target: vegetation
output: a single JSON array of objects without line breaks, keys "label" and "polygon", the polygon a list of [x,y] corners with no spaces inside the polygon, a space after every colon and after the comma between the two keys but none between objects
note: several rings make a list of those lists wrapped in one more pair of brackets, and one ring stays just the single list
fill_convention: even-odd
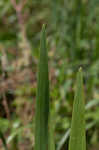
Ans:
[{"label": "vegetation", "polygon": [[[50,128],[52,128],[51,126],[51,122],[49,122],[49,128],[48,127],[49,109],[49,87],[48,68],[48,59],[46,47],[46,46],[45,27],[44,25],[42,32],[41,42],[40,53],[39,67],[38,80],[37,94],[36,107],[36,112],[35,131],[35,150],[42,150],[46,149],[53,150],[55,149],[55,146],[53,136],[53,129],[49,129]],[[85,117],[84,115],[85,111],[84,102],[83,83],[82,73],[82,69],[80,67],[77,77],[77,84],[75,98],[73,112],[72,120],[71,133],[70,137],[69,150],[73,150],[75,146],[75,149],[77,150],[81,149],[82,150],[86,150],[86,145],[85,126]]]},{"label": "vegetation", "polygon": [[[75,81],[78,70],[81,66],[83,70],[85,101],[85,109],[86,131],[86,144],[87,150],[98,150],[99,144],[99,73],[99,27],[99,4],[98,0],[89,0],[91,1],[84,0],[78,1],[80,0],[44,0],[40,1],[34,0],[1,0],[0,3],[0,150],[6,149],[17,150],[30,150],[34,149],[36,140],[34,140],[35,133],[37,138],[39,133],[36,129],[37,128],[42,132],[40,128],[35,125],[36,117],[38,113],[37,106],[36,100],[39,99],[39,92],[43,90],[42,86],[38,92],[37,88],[37,78],[39,54],[39,50],[43,49],[44,38],[40,47],[40,32],[43,24],[46,24],[46,31],[48,55],[50,88],[50,97],[49,128],[50,129],[48,135],[51,138],[45,140],[49,143],[49,149],[63,150],[67,149],[71,150],[72,136],[76,135],[71,131],[70,143],[69,138],[71,123],[72,120],[72,131],[75,126],[74,116],[71,120],[72,114],[73,102],[75,91],[80,93],[80,87],[77,91],[75,89],[78,84]],[[47,66],[39,69],[43,73],[43,69],[47,71]],[[41,81],[45,84],[46,80],[41,79]],[[42,117],[42,123],[43,125],[45,119]],[[73,116],[76,111],[76,107],[73,111]],[[44,54],[46,56],[46,49]],[[45,124],[45,125],[47,129],[47,124]],[[75,107],[76,99],[74,105]],[[46,78],[42,75],[43,78]]]},{"label": "vegetation", "polygon": [[48,125],[49,109],[49,87],[48,70],[48,62],[47,53],[46,44],[45,31],[45,27],[43,27],[42,35],[41,40],[40,57],[39,67],[38,80],[37,96],[36,109],[36,116],[35,133],[35,150],[44,150],[48,149]]},{"label": "vegetation", "polygon": [[73,150],[75,146],[75,148],[77,150],[81,149],[82,150],[86,150],[86,144],[85,129],[85,113],[84,100],[83,85],[82,75],[81,68],[78,73],[77,80],[77,87],[76,91],[74,104],[73,111],[72,121],[71,132],[69,147],[70,150]]}]

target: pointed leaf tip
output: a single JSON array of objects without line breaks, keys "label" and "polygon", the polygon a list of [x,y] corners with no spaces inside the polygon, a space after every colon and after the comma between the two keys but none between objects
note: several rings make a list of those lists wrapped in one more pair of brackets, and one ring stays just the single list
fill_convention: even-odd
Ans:
[{"label": "pointed leaf tip", "polygon": [[80,67],[79,70],[79,72],[82,72],[82,67]]},{"label": "pointed leaf tip", "polygon": [[74,101],[73,108],[72,118],[71,131],[69,145],[69,150],[74,150],[74,147],[77,150],[86,150],[86,143],[85,128],[85,109],[84,98],[83,83],[83,75],[81,70],[83,69],[79,69],[78,74],[77,72],[76,88]]},{"label": "pointed leaf tip", "polygon": [[47,29],[46,28],[46,24],[43,24],[42,29],[43,30]]}]

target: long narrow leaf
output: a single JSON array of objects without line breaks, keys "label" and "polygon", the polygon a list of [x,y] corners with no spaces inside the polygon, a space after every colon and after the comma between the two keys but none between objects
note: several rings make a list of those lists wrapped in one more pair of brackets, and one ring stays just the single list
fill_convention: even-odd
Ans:
[{"label": "long narrow leaf", "polygon": [[39,64],[38,79],[37,92],[36,107],[36,111],[35,134],[35,150],[48,150],[48,124],[49,108],[49,87],[48,70],[48,60],[46,44],[46,43],[45,26],[43,26],[41,38],[40,53]]},{"label": "long narrow leaf", "polygon": [[2,132],[0,130],[0,137],[1,139],[5,150],[9,150],[8,149],[7,145],[6,140]]},{"label": "long narrow leaf", "polygon": [[49,149],[47,150],[55,150],[55,142],[54,137],[55,123],[54,121],[55,117],[54,119],[55,116],[53,111],[50,111],[49,125],[49,148],[48,146]]},{"label": "long narrow leaf", "polygon": [[57,150],[61,150],[63,146],[67,140],[70,134],[70,129],[68,129],[65,134],[59,142],[57,148]]},{"label": "long narrow leaf", "polygon": [[84,99],[83,84],[82,70],[80,69],[77,75],[77,81],[76,85],[77,84],[75,96],[74,101],[73,111],[72,120],[71,131],[69,145],[69,150],[86,150],[86,145],[85,130],[85,118],[84,116],[85,112]]}]

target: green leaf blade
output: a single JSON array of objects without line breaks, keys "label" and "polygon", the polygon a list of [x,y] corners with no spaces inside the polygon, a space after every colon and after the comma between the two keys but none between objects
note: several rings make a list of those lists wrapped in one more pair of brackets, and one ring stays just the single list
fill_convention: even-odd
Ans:
[{"label": "green leaf blade", "polygon": [[54,123],[55,117],[54,119],[55,116],[53,111],[50,111],[49,124],[49,145],[48,150],[55,150],[55,144],[54,135],[55,125],[55,121]]},{"label": "green leaf blade", "polygon": [[86,145],[85,130],[85,116],[84,118],[85,112],[84,99],[83,84],[82,70],[80,69],[77,75],[77,84],[75,96],[74,101],[73,111],[72,120],[71,131],[69,145],[69,150],[86,150]]},{"label": "green leaf blade", "polygon": [[48,125],[49,109],[49,86],[48,69],[48,58],[47,54],[46,41],[45,26],[43,26],[41,37],[41,41],[40,52],[39,64],[38,69],[39,69],[38,74],[38,79],[37,92],[36,107],[36,111],[35,128],[35,150],[48,150]]},{"label": "green leaf blade", "polygon": [[2,141],[4,149],[7,150],[8,150],[8,149],[7,145],[6,140],[2,132],[0,130],[0,137]]}]

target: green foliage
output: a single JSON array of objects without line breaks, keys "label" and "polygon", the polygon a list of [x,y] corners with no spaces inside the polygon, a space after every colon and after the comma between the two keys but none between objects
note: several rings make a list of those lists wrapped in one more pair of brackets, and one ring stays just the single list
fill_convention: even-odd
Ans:
[{"label": "green foliage", "polygon": [[8,149],[7,145],[6,140],[2,132],[0,130],[0,137],[2,141],[3,145],[5,149],[5,150],[9,150]]},{"label": "green foliage", "polygon": [[80,69],[77,75],[76,91],[75,96],[73,109],[72,120],[71,130],[70,139],[69,146],[69,150],[74,150],[74,147],[77,150],[86,150],[86,145],[85,130],[85,115],[84,100],[83,84],[83,80],[82,73],[81,69]]},{"label": "green foliage", "polygon": [[[35,130],[34,125],[35,111],[36,87],[37,83],[36,80],[36,76],[40,43],[40,33],[42,26],[45,22],[47,25],[46,31],[48,43],[47,48],[49,49],[48,56],[49,54],[50,76],[51,81],[50,94],[51,110],[54,110],[56,114],[54,118],[55,126],[55,145],[59,150],[68,148],[68,140],[71,122],[72,107],[74,94],[75,84],[75,80],[76,72],[81,65],[85,73],[83,73],[86,98],[85,114],[87,133],[87,146],[88,150],[92,147],[97,150],[97,146],[99,142],[99,116],[99,68],[99,0],[54,0],[26,0],[27,2],[25,6],[22,11],[21,19],[22,23],[21,30],[19,29],[20,25],[19,19],[15,9],[12,4],[11,0],[0,0],[0,128],[8,144],[11,145],[13,144],[17,136],[18,145],[18,149],[25,149],[22,147],[26,142],[27,147],[26,150],[30,150],[34,148],[34,134]],[[26,67],[20,65],[23,60],[26,61],[21,52],[20,46],[26,47],[27,40],[32,50],[30,54],[30,64]],[[6,101],[8,102],[8,106],[10,114],[10,121],[7,117],[7,114],[3,104],[3,95],[6,95]],[[18,119],[20,124],[16,129],[14,127]],[[5,69],[5,80],[2,78]],[[18,2],[21,2],[25,0],[15,0]],[[10,125],[12,121],[12,130],[10,130],[11,126]],[[26,55],[28,54],[29,50],[26,50]],[[2,64],[5,64],[3,69]],[[21,67],[17,68],[19,64]],[[25,30],[25,34],[23,33]],[[1,146],[0,150],[2,150]]]},{"label": "green foliage", "polygon": [[39,61],[39,65],[38,70],[39,68],[38,75],[38,80],[37,93],[36,108],[35,131],[35,150],[44,150],[48,149],[48,124],[49,108],[49,87],[48,70],[48,60],[46,44],[46,43],[45,26],[43,26],[41,38],[40,55]]},{"label": "green foliage", "polygon": [[49,124],[49,143],[48,150],[55,150],[55,140],[54,135],[55,125],[54,118],[54,114],[51,110],[51,109],[50,107],[50,111]]},{"label": "green foliage", "polygon": [[[55,150],[55,147],[53,135],[53,131],[54,131],[52,126],[51,117],[49,126],[50,128],[48,133],[48,126],[49,108],[49,88],[48,69],[48,58],[46,48],[46,47],[45,26],[43,26],[41,39],[40,55],[39,64],[38,81],[37,92],[36,109],[36,113],[35,132],[35,150],[42,150],[44,149]],[[86,150],[86,146],[85,129],[85,116],[84,99],[83,84],[82,69],[80,68],[78,73],[77,76],[76,90],[74,102],[72,120],[71,130],[69,146],[69,150],[73,150],[75,146],[76,150],[82,149],[80,150]],[[49,137],[48,135],[49,132]],[[48,142],[49,140],[49,144]]]}]

